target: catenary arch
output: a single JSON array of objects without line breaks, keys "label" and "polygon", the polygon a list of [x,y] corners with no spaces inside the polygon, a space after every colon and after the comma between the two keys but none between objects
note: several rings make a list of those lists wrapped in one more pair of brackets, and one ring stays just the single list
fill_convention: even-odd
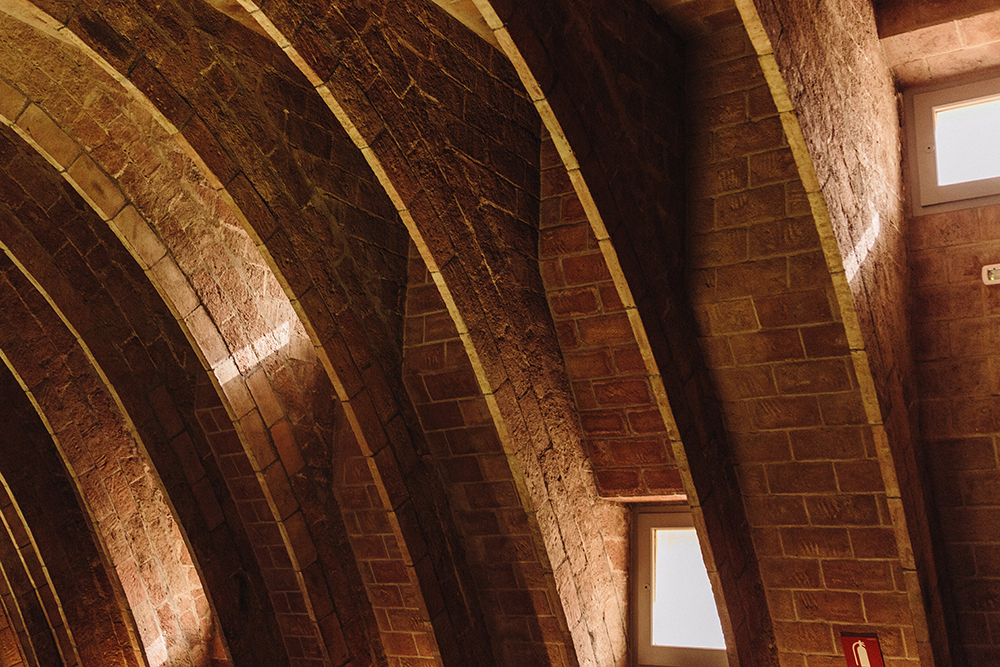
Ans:
[{"label": "catenary arch", "polygon": [[[619,646],[623,646],[623,642],[621,641],[622,633],[621,633],[623,624],[621,609],[616,612],[611,612],[610,616],[614,622],[610,625],[615,629],[615,635],[614,640],[618,642]],[[551,526],[551,521],[555,512],[552,512],[552,507],[545,507],[543,502],[543,514],[546,513],[545,520],[549,521]],[[502,395],[508,389],[504,389],[502,386],[497,388],[500,390],[498,394],[491,392],[487,394],[489,398],[495,401],[497,395]],[[587,625],[575,623],[574,625],[574,629],[585,631]],[[595,575],[599,580],[602,576],[606,579],[610,579],[610,574],[606,573],[603,574],[599,573]],[[573,466],[562,466],[558,463],[553,466],[556,470],[565,469]],[[600,620],[603,620],[606,615],[603,610],[598,611]],[[578,644],[585,648],[588,640],[584,639]],[[544,473],[535,469],[534,474],[543,477]],[[582,486],[583,490],[586,491],[586,481],[584,478]],[[577,497],[587,498],[587,494],[585,493],[581,496],[577,493]],[[464,327],[461,327],[461,332],[468,334]],[[597,563],[595,563],[595,568],[599,568],[599,558]],[[441,273],[437,272],[436,276],[440,279]],[[532,409],[532,405],[528,405],[527,409]],[[589,603],[593,605],[593,597]],[[564,514],[563,519],[565,522],[566,518]],[[572,581],[568,586],[573,586]],[[537,302],[535,302],[535,307],[537,307]],[[614,619],[615,615],[619,618]],[[547,392],[538,392],[544,394]],[[551,470],[548,474],[552,474]],[[477,367],[482,367],[477,364]],[[591,498],[593,495],[591,491]],[[564,591],[566,587],[564,584]],[[495,405],[499,405],[497,402]],[[536,468],[538,467],[536,462]]]},{"label": "catenary arch", "polygon": [[[37,399],[52,399],[57,390],[36,384],[36,395],[25,390],[24,379],[10,368],[17,366],[32,374],[32,364],[59,364],[59,349],[71,348],[72,337],[56,323],[40,321],[57,319],[17,267],[4,258],[2,287],[4,308],[3,358],[7,365],[1,371],[3,401],[21,417],[6,424],[0,466],[2,481],[2,510],[5,540],[0,555],[5,590],[2,597],[7,617],[16,619],[21,650],[28,665],[111,665],[184,664],[167,658],[162,632],[137,632],[108,554],[100,551],[106,541],[97,535],[96,523],[79,501],[78,491],[46,417],[68,413],[85,414],[87,409],[74,404],[72,390],[63,392],[66,402],[59,406],[42,408]],[[148,661],[143,654],[139,635],[151,645]],[[173,635],[187,655],[187,640]],[[16,363],[7,353],[19,347]],[[114,548],[130,549],[122,538]],[[40,306],[39,321],[29,311]],[[39,352],[34,360],[27,349]],[[118,558],[121,572],[128,568]],[[53,378],[70,376],[56,373]]]},{"label": "catenary arch", "polygon": [[[398,29],[403,39],[422,31],[428,32],[416,48],[420,59],[449,48],[448,39],[469,47],[469,52],[445,60],[460,61],[448,74],[461,82],[463,74],[495,57],[490,49],[464,32],[465,44],[448,18],[429,7],[376,5],[363,9],[343,2],[316,24],[298,8],[281,3],[263,9],[250,1],[241,3],[297,65],[328,104],[377,175],[409,231],[447,307],[470,360],[517,479],[523,505],[542,533],[549,568],[562,570],[563,576],[553,583],[564,608],[574,612],[569,621],[577,661],[594,665],[598,653],[624,661],[626,621],[623,596],[615,593],[614,575],[605,551],[603,530],[617,538],[621,509],[600,500],[583,459],[578,422],[572,417],[565,376],[553,337],[531,329],[551,327],[536,263],[537,191],[518,161],[533,163],[538,153],[536,117],[518,91],[506,63],[493,72],[490,102],[439,77],[435,79],[393,51],[382,33]],[[586,526],[595,538],[585,568],[571,569],[559,534],[577,535],[579,518],[586,513],[608,519]],[[499,156],[494,162],[484,158],[477,141]],[[491,255],[490,247],[500,247],[510,254]],[[510,320],[510,313],[520,314],[517,324]]]},{"label": "catenary arch", "polygon": [[[222,357],[211,358],[212,354],[217,353],[220,349],[218,343],[225,341],[231,344],[240,342],[236,341],[226,340],[224,331],[220,334],[212,331],[210,326],[202,326],[197,330],[193,331],[193,335],[197,339],[202,336],[199,342],[206,357],[209,357],[208,365],[213,366],[213,371],[222,371],[214,373],[216,380],[223,385],[223,390],[230,399],[234,396],[245,404],[253,406],[248,410],[249,417],[241,421],[251,422],[251,426],[256,427],[257,445],[262,447],[264,456],[271,456],[271,460],[277,459],[273,452],[269,450],[270,445],[267,441],[273,437],[279,448],[284,445],[281,464],[276,466],[277,471],[275,474],[279,482],[282,481],[283,466],[288,460],[293,465],[297,464],[301,469],[302,463],[301,458],[295,454],[294,444],[289,445],[287,429],[282,429],[282,423],[272,427],[270,435],[264,428],[263,438],[260,437],[260,422],[267,420],[265,426],[271,424],[274,420],[273,416],[276,405],[273,394],[270,396],[271,400],[259,412],[263,413],[270,412],[262,417],[257,414],[249,414],[257,411],[255,401],[260,401],[263,394],[265,401],[268,397],[266,379],[263,373],[249,379],[245,384],[238,374],[233,371],[242,360],[238,358],[228,358],[224,353]],[[149,260],[151,256],[154,261],[164,258],[159,242],[152,238],[143,222],[136,217],[130,206],[123,209],[124,215],[116,215],[112,225],[117,227],[117,231],[130,242],[131,247],[140,257],[140,261]],[[119,205],[107,199],[108,194],[116,189],[116,185],[104,176],[92,169],[90,175],[92,182],[88,183],[75,177],[73,165],[63,165],[69,167],[66,173],[68,178],[83,192],[84,196],[89,198],[94,206],[107,217],[112,217],[117,210]],[[326,616],[322,618],[313,618],[307,619],[295,625],[289,624],[284,627],[291,626],[292,631],[300,633],[296,637],[301,641],[301,631],[304,625],[307,629],[311,621],[314,627],[320,624],[323,635],[322,641],[328,642],[327,649],[332,648],[338,651],[334,656],[335,660],[340,657],[340,651],[344,651],[343,645],[345,641],[336,627],[336,618],[331,625],[329,621],[332,615],[329,605],[329,600],[324,598],[330,594],[319,591],[312,602],[317,602],[316,606],[322,608]],[[412,530],[413,526],[403,522],[412,522],[413,508],[397,502],[397,505],[402,505],[401,511],[394,513],[403,520],[388,522],[380,520],[386,539],[391,540],[398,538],[402,531]],[[160,278],[164,282],[174,281],[167,287],[178,287],[183,290],[188,287],[183,280],[177,281],[177,267],[172,258],[150,268],[150,274]],[[309,537],[308,530],[301,525],[301,515],[297,515],[293,512],[290,519],[299,521],[299,525],[295,526],[295,530],[274,531],[284,537],[287,541],[294,538],[297,542],[296,546],[301,548],[305,544],[304,550],[306,554],[315,554],[315,549],[308,546]],[[352,631],[353,645],[348,649],[356,654],[363,653],[367,646],[364,628],[359,631]],[[315,584],[316,575],[306,570],[305,566],[309,566],[310,562],[305,562],[301,568],[292,574],[299,580],[300,586],[304,585],[303,581],[308,577]],[[188,324],[190,325],[190,319],[199,319],[191,329],[195,329],[199,325],[211,325],[211,321],[207,321],[204,317],[198,317],[204,313],[196,313],[194,318],[189,318]],[[279,499],[283,504],[279,511],[287,512],[290,498],[286,487],[283,496]],[[395,584],[408,584],[412,585],[413,575],[412,570],[406,581],[399,582],[395,581],[388,582]],[[247,353],[246,347],[240,347],[233,345],[237,352],[233,357],[238,357],[239,352]],[[389,428],[399,432],[399,424],[390,422]],[[413,599],[412,593],[404,594],[400,596],[405,600]],[[356,614],[344,614],[353,621],[360,617]],[[190,301],[188,294],[182,293],[181,306],[185,300]],[[263,477],[266,481],[266,475],[260,475],[261,470],[255,470],[258,477]],[[53,150],[48,152],[49,158],[55,158]],[[277,442],[279,431],[283,442]],[[413,560],[418,560],[411,554],[407,555]],[[388,576],[395,576],[390,568]],[[429,649],[420,648],[422,650],[434,650],[432,644]],[[372,508],[361,508],[371,513]],[[413,623],[406,620],[404,614],[403,623]],[[277,503],[271,502],[272,510]],[[395,501],[395,498],[388,498],[387,501]],[[141,202],[137,202],[137,206],[141,208]],[[286,460],[286,452],[291,457]],[[317,648],[316,652],[321,652],[322,648]],[[17,117],[23,119],[23,113]],[[419,484],[419,477],[414,483]],[[424,581],[431,580],[425,576]],[[255,501],[255,498],[250,498],[249,501]],[[175,305],[178,301],[175,297],[174,301]],[[239,382],[231,382],[235,378]],[[270,583],[273,579],[266,578]],[[251,454],[254,454],[251,444]],[[379,585],[384,582],[374,582]],[[275,394],[281,395],[279,390]],[[321,512],[327,508],[320,508]],[[332,548],[328,551],[337,551]],[[403,649],[407,648],[404,642]],[[342,315],[340,319],[346,319]],[[355,627],[359,624],[355,621]],[[440,541],[434,540],[435,544]],[[216,424],[220,420],[216,419]],[[410,475],[411,480],[414,475]],[[58,162],[58,159],[52,160]],[[318,576],[322,577],[322,573]]]},{"label": "catenary arch", "polygon": [[[614,644],[616,653],[621,657],[624,653],[624,636],[623,631],[624,621],[621,607],[605,612],[602,601],[608,597],[603,590],[598,590],[590,584],[579,587],[590,610],[597,615],[598,623],[597,631],[598,641],[604,644]],[[548,474],[554,478],[564,470],[569,470],[575,477],[567,486],[572,487],[564,495],[570,498],[582,499],[585,505],[588,497],[586,476],[582,474],[583,466],[568,464],[560,460],[550,461],[546,464],[550,467]],[[614,583],[600,543],[600,531],[594,531],[598,537],[597,541],[598,548],[591,559],[592,569],[601,571],[599,577],[603,582],[604,588],[614,587]],[[572,514],[575,510],[571,507],[560,508],[564,520],[576,521],[578,517],[590,517],[589,510],[596,508],[600,513],[613,514],[620,511],[609,505],[588,506],[586,512],[575,511],[577,516],[566,516],[566,512]],[[552,544],[558,544],[558,531],[553,525],[554,513],[551,506],[544,506],[543,510],[547,513],[546,517],[551,535],[555,534],[557,538]],[[605,616],[612,621],[610,625],[614,632],[613,637],[609,637],[602,626]],[[587,632],[586,625],[574,622],[574,631],[585,636]],[[570,576],[570,580],[563,590],[575,595],[573,588],[575,584]],[[537,415],[538,409],[530,402],[526,407],[533,415]],[[536,474],[542,475],[538,470],[539,462],[535,461]],[[567,563],[564,553],[560,558],[562,563]],[[560,459],[560,456],[549,456],[548,459]],[[548,391],[539,391],[544,396],[548,396]],[[523,230],[513,230],[523,236]],[[620,520],[610,522],[614,524],[621,524]],[[553,659],[559,660],[558,652]],[[590,497],[594,497],[591,488]],[[191,131],[193,135],[198,128]],[[580,530],[573,526],[574,531]],[[535,302],[535,308],[540,305]],[[533,422],[538,417],[532,417]],[[537,153],[537,146],[533,151]],[[365,403],[361,402],[363,408]]]},{"label": "catenary arch", "polygon": [[[215,499],[217,484],[213,485],[206,476],[204,460],[199,461],[199,456],[203,457],[203,448],[196,449],[196,445],[208,445],[207,439],[219,451],[223,452],[229,457],[222,463],[231,469],[244,470],[251,470],[247,457],[240,446],[241,437],[230,421],[227,428],[218,426],[229,421],[226,412],[219,403],[217,396],[213,403],[211,395],[203,391],[195,392],[195,396],[175,397],[180,401],[191,406],[186,415],[180,406],[170,404],[174,399],[163,386],[144,390],[149,396],[150,405],[139,408],[140,415],[145,410],[144,417],[149,418],[150,407],[156,413],[152,421],[162,423],[163,430],[169,438],[168,449],[173,449],[174,465],[179,461],[183,462],[183,475],[177,475],[180,471],[174,470],[174,477],[186,478],[193,488],[188,490],[188,494],[194,492],[194,497],[186,499],[201,516],[202,525],[195,524],[195,533],[203,532],[207,537],[213,532],[210,528],[217,528],[223,524],[222,510],[220,506],[225,506],[226,498]],[[76,316],[74,322],[84,333],[85,339],[90,333],[91,343],[103,348],[107,332],[95,331],[81,326],[81,318],[87,323],[87,313],[72,307],[80,305],[79,296],[72,294],[72,289],[67,289],[66,279],[59,275],[55,269],[56,261],[44,255],[45,249],[43,244],[46,239],[39,241],[42,248],[32,247],[31,242],[18,244],[16,239],[9,239],[7,248],[13,248],[12,252],[23,264],[41,272],[40,282],[46,284],[50,294],[55,294],[65,308]],[[162,354],[163,350],[153,350],[146,353],[149,357],[143,358],[142,353],[133,348],[132,355],[126,363],[140,361],[144,362],[137,367],[131,366],[136,375],[144,377],[155,377],[158,371],[164,375],[173,376],[179,386],[187,386],[193,390],[198,381],[193,378],[186,382],[177,376],[190,375],[190,362],[197,362],[193,353],[188,352],[186,361],[189,369],[154,368],[153,355]],[[272,641],[277,629],[269,629],[265,627],[252,630],[245,629],[237,633],[243,635],[239,642],[242,646],[243,660],[258,660],[274,651],[274,646],[281,643]],[[232,600],[234,608],[228,611],[229,621],[245,628],[253,625],[253,615],[247,615],[246,611],[241,611],[238,607],[247,603],[247,592],[228,592],[223,590],[223,598]],[[109,206],[107,196],[112,190],[94,183],[78,176],[73,182],[87,194],[98,211],[107,211],[99,206]],[[91,232],[99,235],[103,232],[103,241],[108,252],[113,255],[117,245],[119,255],[125,252],[106,224],[98,218],[91,218],[90,223]],[[135,308],[129,310],[132,322],[138,322],[174,319],[161,307],[160,312],[143,319],[147,308],[133,304],[127,304]],[[123,312],[105,312],[93,313],[89,321],[118,322],[130,322],[130,316]],[[56,251],[54,256],[58,258],[59,263],[78,269],[82,266],[89,266],[84,258],[74,258],[76,262],[71,262],[66,252]],[[91,298],[92,302],[101,304],[114,303],[116,299],[127,302],[127,297],[136,295],[125,292],[112,295],[104,294],[99,298]],[[179,424],[188,421],[190,429],[201,429],[206,422],[212,424],[210,436],[203,434],[194,436],[184,433],[185,429],[178,430]],[[240,582],[246,576],[238,572],[226,572],[231,586],[259,586],[260,582]],[[211,559],[219,559],[226,551],[224,541],[216,539],[210,541],[218,543],[204,551],[205,555],[211,554]],[[101,292],[100,286],[109,277],[106,273],[95,275],[86,284]],[[143,499],[142,505],[155,514],[157,506],[147,494],[136,494]],[[242,560],[246,564],[247,556],[232,559],[229,566],[238,568]],[[125,259],[118,257],[116,261],[125,265],[134,263],[131,258]],[[62,218],[60,222],[72,224],[80,221],[68,217]],[[250,527],[261,533],[266,529],[257,523]],[[100,266],[108,257],[94,259],[94,265]],[[115,379],[120,382],[128,374],[120,371]],[[120,358],[114,366],[114,370],[123,371]],[[120,392],[127,396],[144,393],[141,388],[138,392]],[[25,229],[19,238],[30,238],[31,233]],[[294,589],[280,593],[286,597],[294,595]],[[164,469],[161,462],[159,469],[162,474],[168,475],[170,471]],[[203,388],[212,386],[206,379],[200,383]],[[286,559],[276,553],[273,558],[280,562]],[[59,226],[51,224],[37,226],[43,229]],[[34,179],[25,182],[40,182],[44,180],[33,175]],[[81,280],[83,276],[79,271],[73,280]],[[252,546],[248,544],[243,548],[252,554]],[[122,335],[111,335],[113,339],[122,339]],[[136,607],[135,614],[140,617],[141,609]],[[279,664],[278,655],[270,657]],[[141,344],[133,341],[132,348],[137,347]],[[254,425],[252,419],[246,419],[250,426]],[[126,216],[134,215],[134,211],[127,211]],[[141,338],[143,332],[136,332],[136,337]],[[39,251],[36,255],[43,256],[32,256],[32,251]],[[25,110],[31,113],[31,109],[36,107],[27,107]],[[250,577],[256,579],[260,579],[260,574]],[[138,282],[133,271],[132,280]],[[279,536],[277,549],[281,548]],[[53,158],[52,153],[46,153],[48,157]],[[101,349],[95,352],[99,357]],[[145,294],[147,302],[150,294]],[[130,340],[125,334],[126,343]],[[306,627],[307,637],[310,630]],[[203,523],[208,523],[209,527],[205,527]],[[105,271],[101,267],[97,271]],[[171,341],[176,345],[178,341]]]},{"label": "catenary arch", "polygon": [[[8,131],[4,137],[7,186],[5,200],[12,204],[21,196],[16,216],[7,212],[2,242],[7,256],[44,296],[34,300],[60,314],[47,316],[48,330],[63,328],[59,343],[37,348],[14,339],[4,357],[15,368],[59,443],[109,555],[123,581],[151,661],[162,663],[169,657],[180,665],[191,658],[210,659],[205,643],[214,633],[210,610],[184,538],[172,517],[174,510],[187,527],[196,529],[194,544],[219,555],[233,550],[232,538],[205,509],[227,501],[215,497],[195,447],[206,444],[197,419],[183,408],[195,386],[181,365],[196,360],[176,331],[170,332],[171,317],[163,306],[130,288],[143,286],[127,263],[119,263],[124,252],[110,230],[44,161]],[[207,579],[233,580],[247,558],[234,555],[228,563],[211,562],[200,572]],[[222,608],[229,621],[254,624],[253,614]],[[14,320],[30,331],[29,322],[44,321],[40,313],[22,312]],[[65,350],[55,361],[32,360],[37,351]],[[43,198],[44,208],[18,186],[11,172]],[[72,284],[58,268],[74,269]],[[117,292],[113,297],[103,285],[107,279]],[[189,385],[189,395],[171,391]],[[164,483],[162,489],[154,474],[154,467]],[[133,328],[137,322],[148,329],[140,332]],[[247,640],[237,636],[236,647]],[[65,242],[74,235],[76,245]]]}]

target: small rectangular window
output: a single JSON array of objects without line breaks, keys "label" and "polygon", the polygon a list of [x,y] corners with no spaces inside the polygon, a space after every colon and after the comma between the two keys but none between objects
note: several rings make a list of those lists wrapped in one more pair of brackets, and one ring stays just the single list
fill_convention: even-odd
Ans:
[{"label": "small rectangular window", "polygon": [[1000,195],[1000,78],[954,86],[907,92],[908,124],[915,129],[910,136],[916,151],[911,151],[910,164],[916,214],[932,212],[921,208],[955,202],[966,202],[967,207],[989,203],[978,198]]},{"label": "small rectangular window", "polygon": [[635,532],[636,575],[634,579],[636,650],[639,665],[679,667],[725,667],[728,663],[722,628],[705,564],[690,512],[684,508],[640,508],[636,511],[634,524]]}]

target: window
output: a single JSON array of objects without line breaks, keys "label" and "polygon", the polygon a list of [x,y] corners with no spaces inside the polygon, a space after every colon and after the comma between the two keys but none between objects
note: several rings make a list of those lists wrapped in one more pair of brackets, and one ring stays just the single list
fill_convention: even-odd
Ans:
[{"label": "window", "polygon": [[691,514],[686,507],[670,508],[643,508],[636,509],[634,524],[635,533],[634,624],[638,664],[675,667],[722,667],[728,664],[721,624]]},{"label": "window", "polygon": [[[911,145],[917,149],[910,152],[911,183],[914,191],[914,213],[918,214],[989,203],[977,198],[1000,196],[1000,79],[992,79],[943,88],[916,90],[905,95]],[[949,207],[937,206],[951,202],[963,202]]]}]

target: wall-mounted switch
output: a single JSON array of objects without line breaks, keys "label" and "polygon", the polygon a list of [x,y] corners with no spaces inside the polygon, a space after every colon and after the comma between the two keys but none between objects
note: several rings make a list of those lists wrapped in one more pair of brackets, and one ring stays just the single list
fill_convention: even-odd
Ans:
[{"label": "wall-mounted switch", "polygon": [[982,271],[982,280],[985,285],[996,285],[1000,284],[1000,264],[984,265]]}]

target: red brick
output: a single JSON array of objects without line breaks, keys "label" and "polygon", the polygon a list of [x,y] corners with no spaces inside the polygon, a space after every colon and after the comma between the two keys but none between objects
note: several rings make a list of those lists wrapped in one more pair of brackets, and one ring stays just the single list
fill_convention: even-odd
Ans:
[{"label": "red brick", "polygon": [[601,495],[607,496],[642,495],[646,492],[638,471],[629,469],[599,469],[595,471],[595,476]]},{"label": "red brick", "polygon": [[428,430],[436,430],[464,426],[464,421],[457,401],[444,401],[435,403],[416,406],[424,428]]},{"label": "red brick", "polygon": [[698,268],[728,265],[744,262],[749,258],[747,247],[747,230],[740,228],[733,228],[692,236],[689,242],[691,247],[688,253],[688,259],[692,266]]},{"label": "red brick", "polygon": [[423,377],[424,383],[430,396],[434,401],[438,401],[479,396],[481,392],[478,382],[471,368],[462,368],[464,369],[438,374],[425,373]]},{"label": "red brick", "polygon": [[826,623],[777,621],[775,625],[775,636],[779,650],[783,650],[806,653],[831,653],[833,649],[833,635],[830,625]]},{"label": "red brick", "polygon": [[739,157],[698,168],[690,177],[691,189],[689,196],[696,198],[712,197],[722,193],[745,189],[748,185],[748,165],[745,157]]},{"label": "red brick", "polygon": [[483,481],[483,476],[476,457],[468,457],[458,457],[442,461],[441,464],[444,476],[450,483],[461,483]]},{"label": "red brick", "polygon": [[788,149],[779,149],[750,156],[749,161],[750,182],[754,186],[770,183],[792,180],[799,176],[792,152]]},{"label": "red brick", "polygon": [[811,397],[801,397],[790,396],[786,397],[763,398],[754,401],[751,408],[753,421],[759,428],[767,429],[803,427],[817,425],[821,423],[819,408],[815,399]]},{"label": "red brick", "polygon": [[848,531],[841,528],[809,527],[785,527],[780,530],[781,538],[785,554],[789,556],[823,558],[847,557],[852,555]]},{"label": "red brick", "polygon": [[849,351],[846,335],[842,323],[831,323],[822,325],[803,327],[799,329],[807,356],[811,358],[848,355]]},{"label": "red brick", "polygon": [[827,425],[846,425],[866,423],[866,414],[859,394],[854,392],[845,392],[834,394],[826,394],[818,397],[819,406],[823,416],[823,422]]},{"label": "red brick", "polygon": [[751,122],[716,130],[713,139],[713,146],[716,155],[742,155],[776,149],[784,146],[784,130],[778,117],[771,117],[755,122]]},{"label": "red brick", "polygon": [[747,225],[756,222],[779,219],[785,216],[785,191],[783,186],[774,185],[722,196],[715,201],[715,218],[717,227],[722,228]]},{"label": "red brick", "polygon": [[779,330],[734,336],[728,339],[734,360],[739,364],[755,364],[804,358],[804,350],[797,330]]},{"label": "red brick", "polygon": [[754,309],[753,302],[749,299],[738,299],[740,300],[729,301],[713,304],[708,307],[708,326],[707,333],[714,335],[757,330],[760,326]]},{"label": "red brick", "polygon": [[623,302],[617,288],[613,283],[601,285],[599,289],[601,302],[604,312],[612,312],[621,311],[625,309]]},{"label": "red brick", "polygon": [[627,418],[632,431],[640,434],[647,433],[664,432],[665,428],[662,416],[658,408],[650,408],[645,410],[631,410],[627,411]]},{"label": "red brick", "polygon": [[632,344],[618,347],[614,349],[614,355],[615,365],[619,373],[647,373],[647,368],[637,345]]},{"label": "red brick", "polygon": [[837,492],[837,487],[832,464],[815,462],[813,463],[773,463],[766,466],[767,476],[769,487],[772,493],[812,493]]},{"label": "red brick", "polygon": [[623,314],[613,314],[581,319],[577,321],[581,345],[588,347],[602,345],[613,345],[633,341],[634,337],[629,319]]},{"label": "red brick", "polygon": [[964,358],[925,362],[918,365],[919,379],[926,396],[940,397],[973,394],[991,394],[991,375],[989,360],[985,358]]},{"label": "red brick", "polygon": [[761,327],[771,328],[828,322],[832,316],[829,302],[825,290],[813,290],[805,292],[788,293],[770,296],[754,296],[754,302]]},{"label": "red brick", "polygon": [[781,496],[751,496],[746,499],[747,515],[751,525],[762,526],[804,525],[808,523],[808,517],[803,499],[799,497]]},{"label": "red brick", "polygon": [[659,466],[654,468],[647,468],[642,471],[642,475],[649,493],[654,494],[662,494],[683,493],[685,490],[678,468],[671,466]]},{"label": "red brick", "polygon": [[627,433],[626,422],[622,414],[616,411],[589,411],[580,414],[581,424],[585,432],[590,435],[623,435]]},{"label": "red brick", "polygon": [[797,460],[850,459],[864,457],[864,436],[860,428],[847,427],[845,428],[824,428],[790,432],[792,450]]},{"label": "red brick", "polygon": [[550,259],[572,253],[583,252],[590,246],[590,239],[593,235],[589,224],[581,223],[573,225],[565,225],[560,227],[545,229],[539,234],[539,251],[541,259]]},{"label": "red brick", "polygon": [[625,440],[611,440],[604,443],[613,464],[617,466],[636,466],[666,463],[669,459],[665,442],[660,438],[633,438]]},{"label": "red brick", "polygon": [[849,531],[855,557],[864,559],[871,558],[896,558],[898,554],[895,534],[891,528],[851,528]]},{"label": "red brick", "polygon": [[707,70],[698,80],[702,84],[694,90],[696,96],[714,97],[737,91],[742,91],[756,84],[760,76],[760,68],[755,57],[745,57],[719,63]]},{"label": "red brick", "polygon": [[792,456],[787,432],[781,431],[765,431],[759,432],[731,434],[734,451],[741,462],[783,462],[792,460]]},{"label": "red brick", "polygon": [[995,452],[992,437],[970,437],[945,440],[937,440],[926,443],[926,449],[935,469],[944,470],[961,470],[992,469],[996,465]]},{"label": "red brick", "polygon": [[605,349],[598,349],[579,352],[569,352],[564,355],[567,371],[571,378],[597,378],[610,376],[614,374],[614,370],[610,352]]},{"label": "red brick", "polygon": [[815,560],[805,559],[771,558],[764,557],[760,561],[761,575],[764,585],[769,588],[817,589],[821,587],[821,578],[819,562]]},{"label": "red brick", "polygon": [[894,589],[891,561],[830,560],[829,560],[822,562],[823,578],[825,586],[830,589],[837,589],[871,591],[885,591]]},{"label": "red brick", "polygon": [[610,274],[602,254],[598,252],[586,255],[567,257],[562,259],[562,271],[568,285],[579,285],[610,280]]},{"label": "red brick", "polygon": [[982,285],[978,283],[967,284],[935,286],[930,286],[918,289],[915,293],[913,315],[916,321],[940,320],[945,319],[949,320],[981,317],[983,313],[981,294]]},{"label": "red brick", "polygon": [[573,189],[568,175],[565,169],[554,168],[542,172],[541,198],[547,198],[563,194],[572,193]]},{"label": "red brick", "polygon": [[561,317],[597,314],[600,310],[600,306],[597,293],[594,288],[579,288],[549,292],[549,303],[555,317]]},{"label": "red brick", "polygon": [[776,116],[778,112],[776,107],[769,87],[764,84],[749,91],[747,95],[748,99],[748,110],[751,118],[757,118],[769,116]]},{"label": "red brick", "polygon": [[623,378],[614,380],[594,382],[593,387],[599,405],[605,407],[625,405],[637,405],[650,403],[651,399],[648,381],[644,378]]},{"label": "red brick", "polygon": [[885,488],[880,467],[877,460],[869,459],[867,460],[837,461],[834,465],[841,491],[848,493],[882,492]]},{"label": "red brick", "polygon": [[834,496],[811,496],[806,499],[806,504],[812,525],[820,526],[825,525],[846,526],[850,525],[867,526],[877,526],[879,522],[879,515],[874,495],[853,494],[849,495],[843,494]]},{"label": "red brick", "polygon": [[818,620],[851,623],[863,623],[866,619],[862,604],[862,597],[859,593],[823,591],[794,591],[795,605],[799,618],[805,620]]},{"label": "red brick", "polygon": [[481,483],[469,484],[465,486],[465,492],[471,508],[475,509],[519,507],[518,496],[511,482],[482,482]]},{"label": "red brick", "polygon": [[910,617],[910,608],[906,595],[897,593],[864,593],[864,600],[865,613],[867,622],[881,624],[894,625],[906,622]]},{"label": "red brick", "polygon": [[719,369],[712,373],[716,379],[718,397],[724,401],[732,401],[741,399],[775,395],[777,393],[771,367],[766,365],[750,366]]},{"label": "red brick", "polygon": [[911,218],[909,222],[908,239],[910,246],[915,249],[938,247],[953,246],[964,243],[970,243],[978,240],[979,230],[975,209],[966,209],[958,211]]}]

